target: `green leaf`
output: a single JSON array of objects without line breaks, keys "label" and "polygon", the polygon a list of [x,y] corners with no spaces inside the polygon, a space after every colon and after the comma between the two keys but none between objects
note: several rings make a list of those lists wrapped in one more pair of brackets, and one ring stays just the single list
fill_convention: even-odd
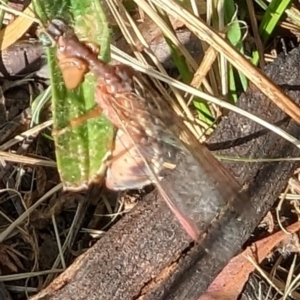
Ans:
[{"label": "green leaf", "polygon": [[[226,6],[224,7],[225,21],[227,25],[226,37],[231,44],[239,51],[243,54],[244,52],[242,36],[241,24],[242,24],[239,20],[237,16],[237,8],[235,5],[234,1],[226,1]],[[240,84],[245,92],[248,87],[248,83],[247,79],[242,72],[238,71],[234,71],[234,70],[230,64],[228,72],[229,80],[229,96],[231,101],[235,103],[238,101],[238,91]],[[239,79],[239,81],[236,80]]]},{"label": "green leaf", "polygon": [[[264,15],[259,27],[259,34],[261,38],[263,45],[266,45],[267,42],[274,31],[281,18],[285,12],[287,7],[291,5],[292,1],[293,0],[272,0],[269,5]],[[253,64],[257,65],[260,58],[259,55],[258,51],[254,51],[252,61]]]},{"label": "green leaf", "polygon": [[[108,120],[101,116],[88,120],[69,129],[60,135],[54,137],[56,148],[56,155],[58,168],[60,176],[65,188],[70,189],[79,189],[93,181],[97,181],[102,179],[105,171],[105,167],[103,163],[109,154],[112,147],[114,136],[114,128]],[[109,61],[110,37],[110,33],[104,12],[98,0],[87,1],[77,0],[33,0],[35,11],[45,25],[50,20],[57,17],[62,18],[72,26],[80,39],[100,45],[101,49],[100,57],[105,61]],[[52,97],[52,105],[54,124],[52,129],[57,130],[65,128],[73,120],[78,117],[85,115],[95,107],[94,91],[97,78],[90,73],[86,75],[83,83],[76,90],[67,90],[64,84],[60,70],[57,65],[56,60],[56,48],[47,48],[47,57],[51,75]]]}]

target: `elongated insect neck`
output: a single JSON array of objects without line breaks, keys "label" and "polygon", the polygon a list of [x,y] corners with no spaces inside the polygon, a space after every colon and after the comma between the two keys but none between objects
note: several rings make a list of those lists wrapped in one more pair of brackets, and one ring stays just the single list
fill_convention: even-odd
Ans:
[{"label": "elongated insect neck", "polygon": [[87,62],[88,62],[90,67],[90,71],[98,77],[102,77],[106,74],[108,74],[108,73],[112,75],[114,74],[110,66],[100,59],[96,58],[89,59],[89,57],[86,57]]}]

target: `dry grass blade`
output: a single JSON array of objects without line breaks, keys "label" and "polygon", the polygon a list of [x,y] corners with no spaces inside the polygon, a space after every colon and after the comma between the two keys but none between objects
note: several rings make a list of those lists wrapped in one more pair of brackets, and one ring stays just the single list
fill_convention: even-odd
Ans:
[{"label": "dry grass blade", "polygon": [[32,212],[48,198],[52,196],[55,193],[61,190],[62,188],[62,184],[59,184],[57,185],[45,194],[34,204],[29,208],[28,208],[26,212],[25,212],[21,215],[8,227],[3,231],[0,234],[0,243],[4,241],[11,232],[20,224],[25,221]]},{"label": "dry grass blade", "polygon": [[215,51],[213,47],[209,47],[206,51],[202,61],[201,62],[194,75],[194,77],[190,84],[191,86],[195,88],[199,88],[202,84],[205,79],[205,77],[212,66],[216,59],[218,54],[216,50]]},{"label": "dry grass blade", "polygon": [[272,287],[281,295],[283,295],[283,293],[277,286],[269,277],[265,272],[252,257],[248,256],[248,260],[252,263],[256,270],[261,276],[263,278],[264,278],[267,283]]},{"label": "dry grass blade", "polygon": [[32,157],[15,154],[10,153],[2,151],[0,151],[0,160],[2,160],[16,163],[28,165],[39,166],[50,167],[54,168],[56,167],[56,163],[53,161],[35,158],[32,158]]},{"label": "dry grass blade", "polygon": [[0,150],[3,151],[7,150],[14,145],[22,141],[27,138],[37,134],[42,130],[52,125],[53,124],[53,120],[49,120],[49,121],[44,122],[22,133],[22,135],[18,135],[13,138],[0,146]]},{"label": "dry grass blade", "polygon": [[16,20],[0,31],[0,35],[1,43],[0,50],[2,51],[4,50],[13,44],[23,36],[28,30],[32,25],[35,22],[39,22],[39,20],[35,18],[35,14],[33,12],[32,7],[31,5],[24,10],[24,12],[19,12],[13,9],[12,9],[5,5],[0,5],[0,9],[7,11],[19,16]]},{"label": "dry grass blade", "polygon": [[64,270],[60,269],[52,269],[54,270],[50,270],[35,272],[21,273],[13,275],[0,275],[0,281],[4,282],[17,280],[24,279],[37,276],[41,276],[46,275],[52,273],[57,274],[62,272]]},{"label": "dry grass blade", "polygon": [[[80,222],[79,221],[82,215],[84,205],[83,201],[79,201],[79,203],[76,210],[76,213],[73,219],[67,235],[63,245],[59,247],[59,251],[60,255],[58,255],[53,264],[51,270],[56,270],[61,262],[64,265],[62,262],[63,260],[62,258],[67,249],[71,249],[70,248],[77,233],[78,225],[82,223]],[[56,274],[54,273],[49,273],[49,274],[44,282],[43,286],[46,287],[54,278]],[[59,238],[59,236],[57,236],[57,241]]]}]

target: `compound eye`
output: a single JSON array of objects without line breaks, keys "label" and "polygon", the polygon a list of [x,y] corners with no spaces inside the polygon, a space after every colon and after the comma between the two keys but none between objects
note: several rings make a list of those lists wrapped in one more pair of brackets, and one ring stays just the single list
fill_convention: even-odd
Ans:
[{"label": "compound eye", "polygon": [[53,39],[57,39],[58,38],[70,30],[70,29],[64,20],[58,18],[56,19],[52,19],[54,20],[50,21],[46,29],[46,31]]},{"label": "compound eye", "polygon": [[68,30],[69,28],[65,20],[58,18],[53,19],[50,23],[51,26],[51,23],[53,27],[57,27],[56,28],[60,33],[61,34],[62,34]]}]

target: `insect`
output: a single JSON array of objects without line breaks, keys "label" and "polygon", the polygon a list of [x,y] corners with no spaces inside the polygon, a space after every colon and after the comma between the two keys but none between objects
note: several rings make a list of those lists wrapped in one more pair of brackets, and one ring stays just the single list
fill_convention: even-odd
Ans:
[{"label": "insect", "polygon": [[[80,117],[71,123],[70,127],[74,126],[91,116],[102,113],[114,124],[117,129],[114,148],[108,167],[106,179],[106,185],[113,190],[138,189],[153,182],[174,214],[190,236],[194,239],[198,238],[200,233],[196,223],[185,213],[180,208],[182,203],[176,203],[160,185],[163,171],[168,167],[174,168],[175,158],[178,152],[183,153],[187,150],[169,129],[173,116],[162,100],[160,95],[149,84],[145,78],[128,66],[122,65],[109,65],[98,58],[96,49],[80,41],[72,30],[64,21],[57,19],[51,22],[48,28],[48,32],[56,42],[58,62],[67,88],[76,88],[84,78],[85,72],[92,72],[97,76],[98,82],[95,88],[95,99],[97,106],[89,115]],[[224,186],[224,203],[238,191],[235,186],[231,189],[222,171],[218,172],[219,165],[206,148],[200,147],[197,155],[205,173],[213,172],[225,178]],[[211,221],[219,216],[214,209],[207,212]],[[222,186],[217,182],[218,187],[208,188],[209,191],[219,190],[217,197],[221,197],[220,192]],[[207,199],[211,208],[213,205],[212,196],[208,195]],[[71,73],[76,74],[75,80],[69,77]],[[230,191],[227,195],[225,190]]]}]

